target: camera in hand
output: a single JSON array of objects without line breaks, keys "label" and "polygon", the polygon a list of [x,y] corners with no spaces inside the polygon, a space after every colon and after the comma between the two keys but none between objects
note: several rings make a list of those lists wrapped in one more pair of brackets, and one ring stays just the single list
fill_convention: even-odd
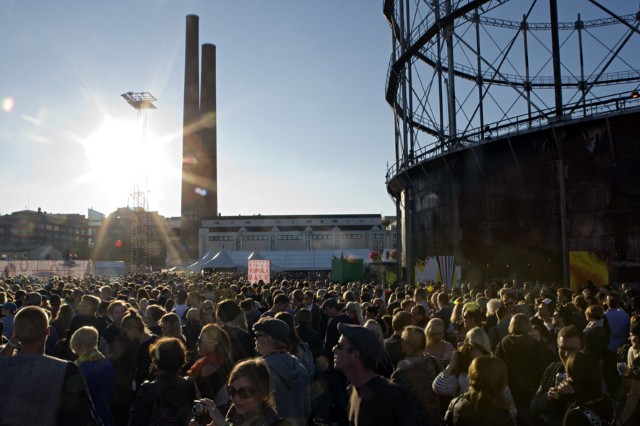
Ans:
[{"label": "camera in hand", "polygon": [[204,413],[205,409],[204,405],[200,402],[201,401],[196,400],[192,409],[194,416],[200,416]]},{"label": "camera in hand", "polygon": [[199,400],[196,400],[192,408],[192,412],[195,420],[200,424],[207,424],[210,420],[210,418],[206,408]]}]

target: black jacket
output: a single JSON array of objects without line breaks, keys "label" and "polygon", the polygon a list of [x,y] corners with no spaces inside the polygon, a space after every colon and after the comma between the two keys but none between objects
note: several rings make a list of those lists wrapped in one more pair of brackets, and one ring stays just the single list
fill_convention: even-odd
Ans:
[{"label": "black jacket", "polygon": [[549,349],[529,335],[508,335],[496,347],[495,356],[505,362],[508,368],[509,386],[518,410],[522,407],[528,407],[531,400],[538,388],[544,372],[548,365],[555,360],[554,355]]},{"label": "black jacket", "polygon": [[322,343],[319,337],[319,333],[304,324],[301,324],[296,327],[299,336],[302,340],[308,344],[313,354],[314,358],[316,358],[321,355]]},{"label": "black jacket", "polygon": [[152,424],[175,425],[187,425],[192,416],[192,409],[195,398],[195,388],[191,378],[181,377],[175,373],[160,376],[151,382],[147,381],[141,386],[131,410],[129,425],[145,425]]},{"label": "black jacket", "polygon": [[488,408],[480,412],[475,410],[474,403],[469,400],[467,394],[463,394],[453,399],[450,404],[445,416],[445,425],[451,426],[515,426],[515,422],[511,416],[509,410],[505,408],[494,407]]},{"label": "black jacket", "polygon": [[222,327],[228,335],[231,347],[231,358],[234,363],[244,359],[253,357],[257,355],[253,338],[249,333],[241,328],[229,325],[225,325]]}]

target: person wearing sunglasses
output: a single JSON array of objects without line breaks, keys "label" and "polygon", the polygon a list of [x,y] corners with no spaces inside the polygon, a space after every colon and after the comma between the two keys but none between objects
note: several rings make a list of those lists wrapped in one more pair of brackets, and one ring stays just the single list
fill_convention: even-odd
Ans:
[{"label": "person wearing sunglasses", "polygon": [[198,354],[201,358],[197,360],[189,370],[188,375],[193,378],[198,390],[198,396],[204,397],[216,400],[221,408],[229,406],[231,402],[226,392],[225,385],[233,364],[231,357],[231,349],[228,335],[221,327],[216,324],[207,324],[203,328],[197,341],[197,348]]},{"label": "person wearing sunglasses", "polygon": [[337,327],[341,335],[337,343],[333,348],[335,369],[343,372],[351,384],[349,403],[347,410],[349,424],[372,426],[410,426],[422,424],[415,411],[406,392],[398,385],[376,374],[374,370],[383,348],[374,332],[362,326],[345,323],[339,323]]},{"label": "person wearing sunglasses", "polygon": [[[225,416],[218,409],[214,401],[210,399],[204,398],[198,401],[206,410],[212,421],[206,426],[221,426],[229,424],[236,426],[287,426],[291,425],[290,421],[281,418],[275,409],[275,399],[270,386],[269,368],[262,358],[251,358],[240,362],[236,365],[230,374],[227,389],[233,403]],[[189,426],[197,426],[201,423],[195,418],[190,421]]]}]

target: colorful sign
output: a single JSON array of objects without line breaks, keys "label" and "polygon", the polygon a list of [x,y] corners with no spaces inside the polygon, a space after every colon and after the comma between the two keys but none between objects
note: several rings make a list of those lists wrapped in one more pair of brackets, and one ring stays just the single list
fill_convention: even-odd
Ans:
[{"label": "colorful sign", "polygon": [[248,260],[248,281],[252,284],[257,283],[261,280],[265,283],[270,283],[270,260]]}]

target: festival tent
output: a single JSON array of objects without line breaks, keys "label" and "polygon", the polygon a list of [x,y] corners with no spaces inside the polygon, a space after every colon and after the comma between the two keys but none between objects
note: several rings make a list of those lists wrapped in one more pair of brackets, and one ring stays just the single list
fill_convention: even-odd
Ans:
[{"label": "festival tent", "polygon": [[193,272],[186,266],[178,265],[169,269],[169,272]]},{"label": "festival tent", "polygon": [[[336,258],[351,259],[362,259],[366,266],[370,263],[369,255],[370,251],[367,249],[345,249],[343,250],[302,250],[280,251],[262,251],[256,254],[264,260],[271,260],[271,271],[319,271],[323,270],[330,271],[331,267],[332,259]],[[242,270],[246,270],[248,266],[248,259],[256,252],[238,251],[230,252],[230,256],[237,266]],[[251,259],[258,259],[256,256]]]},{"label": "festival tent", "polygon": [[254,251],[248,256],[248,260],[266,260],[261,254],[259,251]]},{"label": "festival tent", "polygon": [[224,249],[223,249],[218,253],[211,259],[201,264],[200,267],[201,270],[233,270],[237,270],[238,266],[232,259],[228,252]]},{"label": "festival tent", "polygon": [[202,265],[212,259],[216,254],[216,253],[212,251],[208,251],[201,259],[194,263],[186,267],[186,270],[189,271],[195,272],[199,272],[203,269]]}]

